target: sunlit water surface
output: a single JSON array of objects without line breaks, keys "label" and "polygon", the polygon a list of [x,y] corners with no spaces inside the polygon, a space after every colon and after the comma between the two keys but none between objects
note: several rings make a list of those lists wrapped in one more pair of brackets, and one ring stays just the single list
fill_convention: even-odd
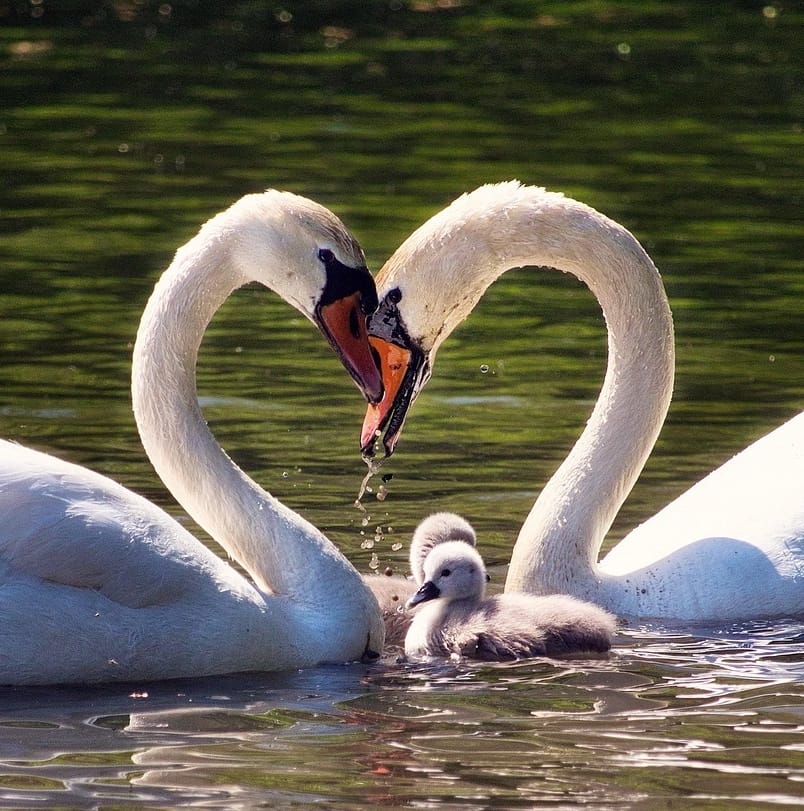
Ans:
[{"label": "sunlit water surface", "polygon": [[801,803],[804,774],[804,727],[802,626],[758,627],[702,636],[634,628],[622,634],[612,655],[594,662],[543,660],[500,665],[458,664],[324,667],[291,674],[238,676],[127,687],[39,689],[2,693],[0,796],[13,807],[151,807],[246,808],[337,807],[508,808],[551,807],[640,808],[674,807],[673,798],[684,797],[694,806],[733,808],[738,799],[751,808]]},{"label": "sunlit water surface", "polygon": [[[800,410],[804,401],[802,114],[804,107],[800,12],[777,4],[421,3],[400,4],[221,4],[71,4],[69,13],[47,4],[14,5],[0,21],[2,73],[0,227],[0,433],[111,475],[186,521],[145,460],[131,419],[128,389],[130,350],[140,312],[160,269],[202,221],[243,193],[274,185],[306,194],[332,207],[359,237],[375,270],[409,231],[465,189],[514,177],[572,194],[626,224],[646,246],[662,272],[675,316],[678,352],[677,393],[657,449],[613,528],[610,543],[743,446]],[[0,805],[11,808],[370,808],[383,806],[421,808],[761,808],[804,803],[804,668],[801,624],[782,622],[731,629],[624,628],[610,656],[594,660],[410,666],[387,657],[381,664],[114,687],[0,690]],[[539,489],[566,453],[592,409],[605,364],[605,336],[598,308],[583,287],[563,275],[529,269],[506,274],[440,352],[433,379],[411,413],[382,502],[369,493],[360,512],[353,504],[364,470],[356,452],[363,407],[354,388],[310,325],[267,292],[252,287],[235,295],[213,322],[202,351],[198,383],[206,417],[223,446],[264,486],[326,531],[361,570],[404,569],[409,532],[429,510],[454,509],[472,521],[499,588],[518,527]]]}]

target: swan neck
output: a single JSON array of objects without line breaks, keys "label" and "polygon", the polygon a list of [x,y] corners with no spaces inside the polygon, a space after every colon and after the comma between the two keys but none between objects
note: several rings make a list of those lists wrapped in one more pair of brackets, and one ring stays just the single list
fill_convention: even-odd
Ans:
[{"label": "swan neck", "polygon": [[221,448],[209,430],[197,400],[195,368],[203,333],[218,308],[234,290],[251,280],[235,267],[221,241],[195,239],[182,249],[157,284],[142,317],[133,354],[132,395],[135,418],[144,447],[158,475],[189,515],[237,561],[247,570],[260,590],[291,594],[311,588],[318,575],[317,566],[340,555],[315,527],[287,508],[248,477]]},{"label": "swan neck", "polygon": [[637,479],[655,443],[671,401],[675,363],[672,316],[659,273],[636,239],[625,228],[579,204],[560,207],[559,235],[543,241],[528,262],[557,268],[575,275],[589,287],[601,306],[607,329],[608,357],[604,382],[588,423],[572,450],[540,494],[524,524],[514,548],[505,590],[543,593],[566,592],[598,601],[606,584],[597,563],[601,545],[618,512]]},{"label": "swan neck", "polygon": [[[484,187],[455,201],[408,239],[383,269],[380,280],[384,294],[395,285],[405,293],[405,317],[408,333],[433,355],[442,341],[470,312],[491,283],[509,269],[527,266],[554,268],[572,274],[586,284],[601,305],[608,332],[608,364],[603,385],[589,422],[569,455],[542,492],[525,522],[514,549],[505,590],[547,592],[568,590],[593,595],[601,580],[596,565],[599,548],[621,505],[636,480],[661,428],[672,395],[674,352],[672,317],[659,273],[640,244],[625,228],[589,207],[558,194],[512,183]],[[416,268],[425,265],[438,269],[439,284],[418,280],[428,288],[416,290]]]}]

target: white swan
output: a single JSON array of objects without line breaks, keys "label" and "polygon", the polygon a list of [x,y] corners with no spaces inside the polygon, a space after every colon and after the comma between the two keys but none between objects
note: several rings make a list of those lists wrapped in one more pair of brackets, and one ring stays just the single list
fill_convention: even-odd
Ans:
[{"label": "white swan", "polygon": [[202,334],[216,310],[235,288],[254,280],[270,287],[320,327],[368,399],[377,399],[383,389],[365,336],[365,313],[376,307],[376,292],[359,246],[331,211],[290,193],[270,191],[245,197],[207,223],[177,255],[156,286],[143,315],[134,350],[132,376],[133,407],[145,449],[164,482],[191,516],[247,570],[254,582],[238,574],[158,507],[99,474],[9,442],[0,442],[0,684],[37,684],[171,678],[251,670],[275,670],[356,659],[382,651],[383,627],[376,602],[356,570],[316,528],[261,489],[230,460],[208,430],[195,395],[195,365]]},{"label": "white swan", "polygon": [[434,546],[449,541],[459,541],[474,547],[476,543],[476,535],[471,525],[458,514],[439,512],[430,515],[421,521],[412,536],[409,554],[409,563],[412,574],[411,578],[393,574],[365,576],[365,581],[372,591],[379,604],[385,628],[385,639],[386,649],[404,647],[405,638],[412,618],[412,612],[407,609],[406,604],[424,582],[424,561]]},{"label": "white swan", "polygon": [[598,551],[613,519],[636,480],[661,428],[672,394],[674,355],[672,318],[660,277],[646,252],[626,229],[585,205],[555,193],[511,182],[486,186],[460,198],[413,233],[384,266],[377,279],[381,303],[370,323],[371,340],[382,359],[386,395],[378,406],[369,406],[362,435],[363,454],[369,454],[382,430],[386,456],[394,450],[407,410],[427,380],[438,346],[471,311],[488,286],[508,268],[546,265],[574,274],[590,288],[601,305],[608,329],[608,365],[603,386],[588,424],[570,454],[540,494],[524,524],[513,551],[506,590],[538,593],[565,592],[602,605],[622,616],[701,623],[804,615],[804,414],[800,414],[729,461],[630,534],[598,564]]},{"label": "white swan", "polygon": [[512,592],[485,598],[485,588],[488,577],[483,560],[475,548],[461,541],[447,541],[433,548],[424,560],[424,582],[408,603],[409,608],[420,606],[414,615],[405,640],[405,652],[408,657],[454,656],[492,661],[609,651],[616,627],[615,617],[597,606],[560,594],[540,596]]}]

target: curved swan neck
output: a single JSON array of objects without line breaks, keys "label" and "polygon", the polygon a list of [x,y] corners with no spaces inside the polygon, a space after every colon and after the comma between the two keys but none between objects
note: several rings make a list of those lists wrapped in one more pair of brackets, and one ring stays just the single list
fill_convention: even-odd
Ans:
[{"label": "curved swan neck", "polygon": [[232,259],[222,236],[203,232],[180,250],[157,284],[142,317],[133,353],[132,392],[134,413],[144,448],[163,482],[194,520],[249,572],[261,590],[291,594],[308,589],[307,600],[316,594],[315,584],[322,561],[341,556],[316,528],[288,509],[249,478],[224,452],[208,429],[197,400],[195,368],[203,333],[215,312],[234,290],[251,280]]},{"label": "curved swan neck", "polygon": [[[601,393],[588,424],[573,449],[534,505],[514,548],[506,590],[533,590],[537,579],[546,591],[566,591],[570,581],[582,584],[573,593],[593,592],[597,587],[597,553],[604,536],[640,472],[661,428],[672,394],[674,355],[672,316],[658,271],[637,241],[626,229],[585,205],[542,189],[510,183],[484,187],[460,198],[413,234],[392,258],[381,274],[381,297],[395,284],[405,291],[405,319],[409,332],[431,353],[470,312],[487,287],[506,270],[523,266],[545,266],[572,273],[588,286],[601,305],[608,330],[608,366]],[[426,263],[438,269],[439,284],[416,291],[416,266]]]},{"label": "curved swan neck", "polygon": [[568,201],[556,207],[562,233],[553,246],[553,253],[539,262],[573,273],[589,287],[601,305],[608,332],[608,363],[603,386],[586,427],[575,446],[541,493],[524,524],[514,549],[506,585],[507,591],[540,590],[545,593],[570,590],[576,595],[596,599],[602,578],[597,567],[598,552],[608,530],[639,475],[662,427],[672,395],[675,360],[672,316],[659,273],[645,251],[626,229],[587,207]]}]

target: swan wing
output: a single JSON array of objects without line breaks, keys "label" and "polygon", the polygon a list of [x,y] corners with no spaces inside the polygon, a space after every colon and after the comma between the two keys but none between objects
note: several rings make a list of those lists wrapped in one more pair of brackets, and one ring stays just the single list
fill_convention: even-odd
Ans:
[{"label": "swan wing", "polygon": [[87,469],[12,443],[0,440],[0,583],[26,579],[95,591],[117,603],[134,608],[170,603],[193,591],[204,590],[200,583],[230,579],[236,574],[164,511],[108,478]]},{"label": "swan wing", "polygon": [[[737,614],[740,601],[754,602],[759,598],[768,614],[804,611],[804,411],[722,465],[629,534],[600,563],[603,573],[622,576],[633,572],[661,578],[667,583],[676,578],[680,590],[696,591],[695,600],[715,603],[727,600]],[[712,616],[722,613],[713,606]]]}]

